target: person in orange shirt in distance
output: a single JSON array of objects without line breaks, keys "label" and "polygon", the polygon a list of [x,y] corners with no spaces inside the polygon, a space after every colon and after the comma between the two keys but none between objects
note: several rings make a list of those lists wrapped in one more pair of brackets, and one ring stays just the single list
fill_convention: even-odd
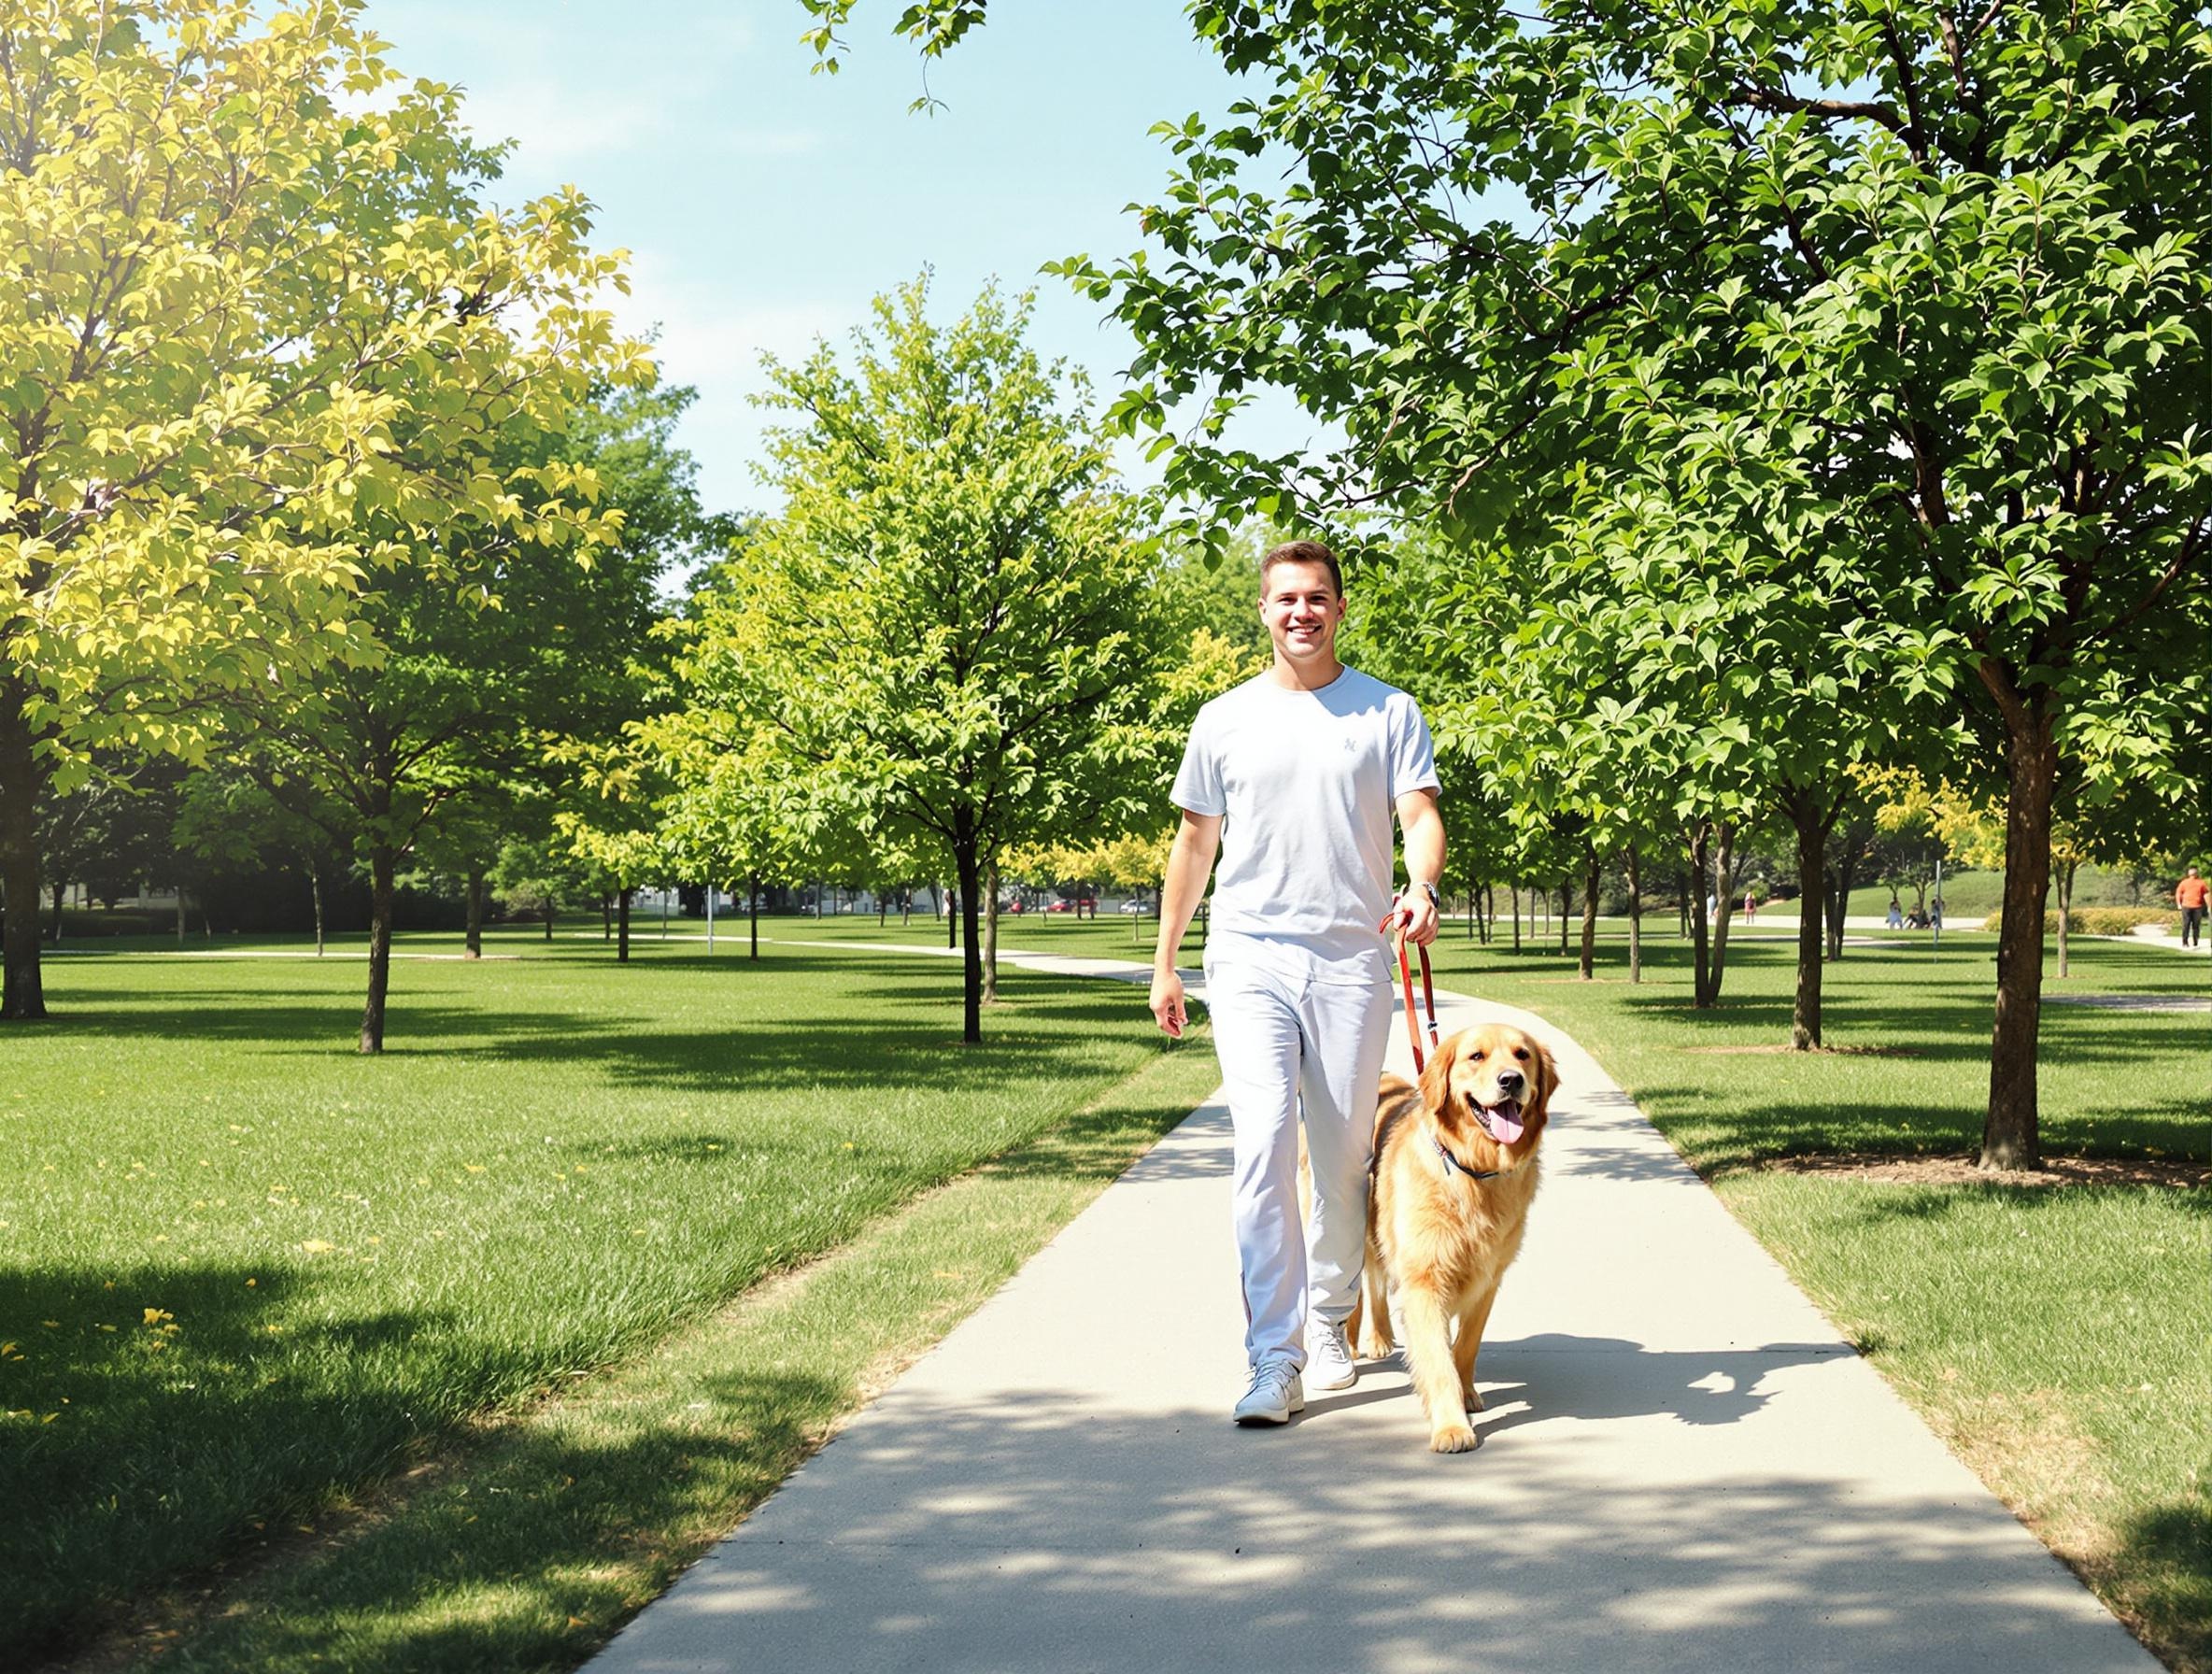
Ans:
[{"label": "person in orange shirt in distance", "polygon": [[2212,893],[2212,885],[2200,875],[2198,867],[2191,865],[2177,887],[2175,900],[2182,914],[2182,942],[2185,946],[2196,944],[2202,941],[2202,928],[2205,914],[2208,893]]}]

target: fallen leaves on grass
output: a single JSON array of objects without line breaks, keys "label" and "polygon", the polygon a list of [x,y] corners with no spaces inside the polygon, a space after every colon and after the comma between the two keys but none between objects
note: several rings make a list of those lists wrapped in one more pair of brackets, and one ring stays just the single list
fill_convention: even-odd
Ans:
[{"label": "fallen leaves on grass", "polygon": [[1836,1056],[1860,1056],[1892,1057],[1910,1057],[1921,1056],[1918,1049],[1909,1047],[1857,1045],[1823,1046],[1801,1049],[1783,1043],[1751,1044],[1676,1047],[1672,1050],[1693,1056],[1751,1056],[1796,1054],[1807,1057]]}]

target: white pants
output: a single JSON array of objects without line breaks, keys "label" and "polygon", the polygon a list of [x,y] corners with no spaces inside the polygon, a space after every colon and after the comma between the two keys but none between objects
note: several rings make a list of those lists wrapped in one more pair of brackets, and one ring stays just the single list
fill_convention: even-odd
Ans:
[{"label": "white pants", "polygon": [[[1300,984],[1276,972],[1208,958],[1208,1005],[1234,1131],[1234,1223],[1248,1325],[1245,1343],[1251,1366],[1280,1358],[1303,1368],[1307,1314],[1341,1322],[1356,1302],[1365,1248],[1368,1162],[1379,1079],[1393,1010],[1389,986]],[[1313,1182],[1313,1210],[1302,1238],[1297,1193],[1297,1126],[1302,1114]]]}]

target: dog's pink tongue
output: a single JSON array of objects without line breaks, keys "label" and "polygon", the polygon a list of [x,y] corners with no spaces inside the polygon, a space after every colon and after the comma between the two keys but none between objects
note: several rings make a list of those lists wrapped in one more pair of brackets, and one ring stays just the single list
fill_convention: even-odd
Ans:
[{"label": "dog's pink tongue", "polygon": [[1517,1104],[1508,1103],[1487,1112],[1489,1128],[1496,1141],[1501,1144],[1512,1144],[1521,1138],[1524,1130]]}]

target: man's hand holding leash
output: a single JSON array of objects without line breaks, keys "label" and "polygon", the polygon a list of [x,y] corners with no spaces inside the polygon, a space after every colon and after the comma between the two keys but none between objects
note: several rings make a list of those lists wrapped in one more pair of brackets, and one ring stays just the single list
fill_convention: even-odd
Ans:
[{"label": "man's hand holding leash", "polygon": [[1427,946],[1434,943],[1439,930],[1439,904],[1435,885],[1416,882],[1394,899],[1393,910],[1377,928],[1387,937],[1395,937],[1402,932],[1407,942],[1414,946]]}]

